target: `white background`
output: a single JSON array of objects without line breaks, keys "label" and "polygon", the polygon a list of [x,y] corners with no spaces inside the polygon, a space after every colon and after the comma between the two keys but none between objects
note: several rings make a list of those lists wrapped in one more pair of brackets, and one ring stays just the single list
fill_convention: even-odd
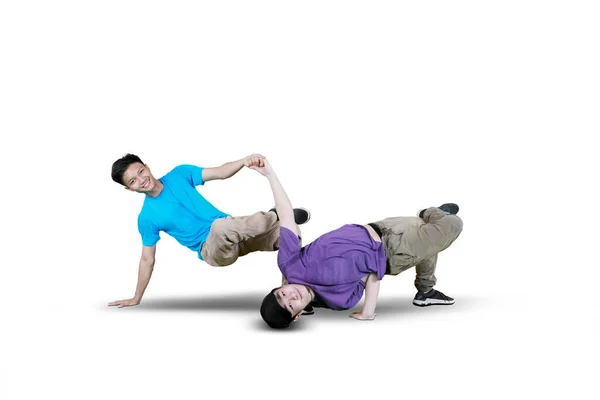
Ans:
[{"label": "white background", "polygon": [[[225,1],[119,1],[3,1],[0,6],[1,265],[0,395],[2,399],[64,398],[69,399],[305,398],[441,398],[445,399],[570,398],[597,396],[599,318],[598,303],[598,146],[591,143],[599,131],[599,11],[594,1]],[[140,307],[109,309],[107,302],[133,296],[141,247],[136,221],[144,197],[124,190],[110,180],[111,162],[128,152],[139,154],[158,178],[180,163],[212,167],[259,151],[270,159],[295,206],[309,207],[313,218],[303,229],[305,243],[346,223],[364,223],[390,216],[413,215],[421,208],[450,201],[460,204],[465,231],[439,258],[437,288],[456,298],[455,306],[423,309],[412,306],[414,270],[383,280],[376,321],[363,323],[346,317],[350,313],[320,310],[285,332],[270,331],[257,313],[263,295],[280,282],[275,253],[250,254],[228,268],[211,268],[167,235],[159,242],[154,275]],[[252,170],[244,170],[228,181],[211,182],[198,190],[219,208],[236,216],[273,207],[268,181]]]}]

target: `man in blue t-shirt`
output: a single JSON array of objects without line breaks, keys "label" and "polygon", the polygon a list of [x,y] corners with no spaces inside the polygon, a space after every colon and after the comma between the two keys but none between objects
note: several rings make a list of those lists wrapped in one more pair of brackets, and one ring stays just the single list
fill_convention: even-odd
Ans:
[{"label": "man in blue t-shirt", "polygon": [[[146,164],[135,154],[127,154],[113,163],[112,170],[112,179],[130,191],[144,194],[145,198],[143,206],[138,218],[138,229],[141,235],[143,248],[139,267],[137,287],[133,298],[110,302],[109,306],[127,307],[139,304],[151,277],[155,261],[156,244],[160,239],[159,232],[163,231],[173,237],[182,245],[197,253],[199,258],[213,266],[226,266],[235,262],[237,258],[255,251],[276,251],[279,246],[279,219],[275,209],[265,212],[258,212],[250,216],[234,217],[217,209],[196,190],[196,186],[212,180],[230,178],[244,167],[263,167],[264,156],[256,154],[212,168],[204,168],[191,165],[179,165],[159,179],[155,178]],[[306,223],[310,218],[309,211],[300,208],[294,210],[294,218],[298,224]]]}]

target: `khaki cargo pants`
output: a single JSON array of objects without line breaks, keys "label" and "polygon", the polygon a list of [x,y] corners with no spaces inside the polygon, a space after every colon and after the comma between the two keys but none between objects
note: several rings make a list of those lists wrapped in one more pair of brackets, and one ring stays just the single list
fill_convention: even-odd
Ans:
[{"label": "khaki cargo pants", "polygon": [[458,216],[447,213],[433,206],[425,211],[422,219],[418,217],[401,217],[389,218],[376,222],[382,231],[388,266],[387,274],[396,275],[414,266],[416,267],[415,287],[422,292],[428,292],[436,283],[435,273],[438,253],[449,247],[460,234],[463,226],[462,220]]},{"label": "khaki cargo pants", "polygon": [[240,257],[255,251],[276,251],[279,247],[279,222],[274,212],[258,212],[249,216],[233,217],[229,216],[215,220],[211,226],[209,234],[201,249],[201,255],[205,262],[212,266],[227,266],[232,264]]}]

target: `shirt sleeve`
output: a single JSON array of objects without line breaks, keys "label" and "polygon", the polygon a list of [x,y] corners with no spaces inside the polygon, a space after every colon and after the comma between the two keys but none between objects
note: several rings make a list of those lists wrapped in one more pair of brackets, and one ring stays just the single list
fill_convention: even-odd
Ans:
[{"label": "shirt sleeve", "polygon": [[363,296],[366,285],[362,280],[353,283],[352,282],[333,285],[322,286],[321,288],[314,288],[312,289],[321,296],[322,307],[328,308],[334,310],[344,310],[352,308],[360,301]]},{"label": "shirt sleeve", "polygon": [[363,296],[366,285],[362,280],[358,282],[357,283],[353,291],[350,295],[346,303],[343,307],[343,309],[349,309],[353,307],[360,301]]},{"label": "shirt sleeve", "polygon": [[205,168],[187,164],[185,164],[177,167],[172,171],[185,179],[189,184],[193,186],[204,185],[204,182],[202,178],[202,171]]},{"label": "shirt sleeve", "polygon": [[148,246],[150,247],[155,245],[160,240],[159,229],[153,224],[151,222],[144,219],[138,219],[138,229],[141,235],[142,239],[143,246]]},{"label": "shirt sleeve", "polygon": [[300,238],[290,230],[284,227],[280,227],[280,235],[278,255],[277,261],[280,269],[284,276],[286,275],[285,270],[288,265],[290,260],[299,254],[301,249],[300,242]]}]

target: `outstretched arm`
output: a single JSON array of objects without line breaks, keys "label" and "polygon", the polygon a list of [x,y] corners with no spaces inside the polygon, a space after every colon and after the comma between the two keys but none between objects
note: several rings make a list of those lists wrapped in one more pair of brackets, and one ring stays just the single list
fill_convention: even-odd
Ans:
[{"label": "outstretched arm", "polygon": [[226,163],[218,167],[208,168],[204,168],[202,172],[202,178],[203,182],[220,179],[227,179],[231,177],[241,170],[244,166],[248,167],[255,166],[262,166],[263,155],[258,154],[253,154],[242,159]]},{"label": "outstretched arm", "polygon": [[267,159],[262,160],[264,166],[252,166],[249,168],[256,170],[268,179],[273,193],[276,209],[280,222],[280,226],[287,228],[300,237],[300,230],[296,224],[294,219],[294,215],[292,205],[278,178]]},{"label": "outstretched arm", "polygon": [[138,274],[138,280],[135,293],[133,298],[115,301],[109,303],[108,306],[117,306],[119,308],[138,305],[140,303],[146,288],[150,280],[152,274],[155,261],[155,257],[156,245],[152,246],[143,246],[142,256],[140,260]]},{"label": "outstretched arm", "polygon": [[365,300],[363,305],[363,309],[359,312],[350,313],[350,317],[361,320],[373,320],[376,315],[375,310],[381,281],[378,278],[376,273],[371,273],[368,277],[366,282],[365,295]]}]

